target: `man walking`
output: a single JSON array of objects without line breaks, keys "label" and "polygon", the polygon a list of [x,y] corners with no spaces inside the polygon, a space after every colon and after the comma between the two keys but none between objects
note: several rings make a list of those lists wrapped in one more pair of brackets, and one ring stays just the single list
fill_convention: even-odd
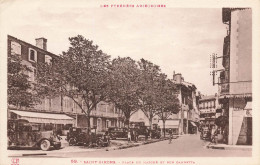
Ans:
[{"label": "man walking", "polygon": [[169,129],[169,144],[171,144],[172,140],[172,131],[173,130]]}]

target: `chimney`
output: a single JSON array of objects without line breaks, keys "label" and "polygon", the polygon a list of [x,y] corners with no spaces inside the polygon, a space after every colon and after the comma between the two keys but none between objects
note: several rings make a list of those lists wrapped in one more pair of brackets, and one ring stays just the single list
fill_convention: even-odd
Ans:
[{"label": "chimney", "polygon": [[35,39],[36,41],[36,46],[44,50],[47,50],[47,39],[46,39],[42,37],[41,38],[37,38]]},{"label": "chimney", "polygon": [[182,75],[179,73],[178,73],[174,75],[174,80],[177,84],[181,84],[182,82],[181,78],[182,80]]}]

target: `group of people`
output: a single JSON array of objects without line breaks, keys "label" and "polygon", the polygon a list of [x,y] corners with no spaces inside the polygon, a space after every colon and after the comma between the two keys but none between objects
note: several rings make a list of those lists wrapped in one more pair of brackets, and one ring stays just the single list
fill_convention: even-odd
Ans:
[{"label": "group of people", "polygon": [[128,142],[134,141],[135,142],[139,141],[138,140],[138,136],[139,136],[137,131],[135,130],[128,130]]}]

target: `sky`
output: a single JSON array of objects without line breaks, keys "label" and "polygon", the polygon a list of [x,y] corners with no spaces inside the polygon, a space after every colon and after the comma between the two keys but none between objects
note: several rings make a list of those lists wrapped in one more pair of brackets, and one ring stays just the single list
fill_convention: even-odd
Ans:
[{"label": "sky", "polygon": [[67,4],[65,0],[63,4],[45,3],[48,1],[30,1],[30,3],[23,3],[27,1],[22,0],[11,3],[5,2],[0,13],[0,27],[4,30],[4,34],[8,34],[32,44],[35,44],[35,38],[43,37],[47,39],[47,50],[55,54],[60,54],[68,49],[69,45],[68,38],[79,34],[92,41],[104,52],[114,58],[119,57],[130,57],[136,60],[143,58],[159,65],[163,73],[167,74],[168,78],[172,78],[173,72],[177,73],[181,73],[185,81],[193,83],[202,94],[211,95],[217,93],[217,86],[212,86],[212,76],[210,76],[210,55],[215,52],[221,57],[223,49],[223,40],[226,35],[226,26],[222,22],[222,8],[216,8],[135,8],[100,8],[100,4],[96,5],[91,3],[82,5],[79,3]]}]

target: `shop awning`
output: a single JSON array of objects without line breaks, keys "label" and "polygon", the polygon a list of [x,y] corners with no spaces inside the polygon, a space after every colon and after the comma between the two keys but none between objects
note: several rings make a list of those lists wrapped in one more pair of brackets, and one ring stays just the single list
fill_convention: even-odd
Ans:
[{"label": "shop awning", "polygon": [[197,125],[192,121],[188,121],[193,125],[191,126],[197,127]]},{"label": "shop awning", "polygon": [[246,107],[243,109],[248,110],[252,110],[252,102],[247,102]]},{"label": "shop awning", "polygon": [[[179,120],[166,120],[165,123],[165,128],[179,128]],[[158,124],[159,127],[160,125],[160,128],[163,128],[163,122],[161,119]]]},{"label": "shop awning", "polygon": [[250,97],[248,98],[252,97],[252,93],[246,93],[242,94],[226,94],[219,96],[219,99],[232,98],[246,98]]},{"label": "shop awning", "polygon": [[12,112],[20,116],[21,119],[25,119],[29,121],[29,122],[36,123],[44,123],[61,124],[74,124],[74,119],[65,114],[60,114],[48,113],[32,112],[26,111],[10,110],[10,112]]}]

